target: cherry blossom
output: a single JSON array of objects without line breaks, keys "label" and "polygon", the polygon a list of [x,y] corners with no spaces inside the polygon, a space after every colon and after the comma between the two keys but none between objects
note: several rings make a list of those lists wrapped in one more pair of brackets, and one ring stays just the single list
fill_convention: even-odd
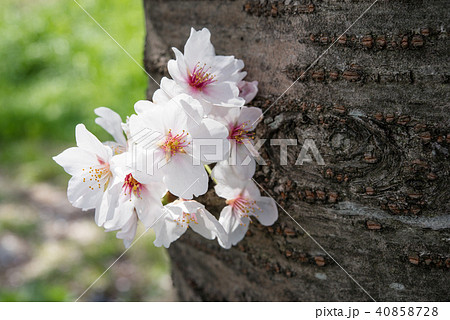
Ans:
[{"label": "cherry blossom", "polygon": [[[139,149],[137,162],[144,163],[150,158],[153,166],[151,170],[136,172],[138,178],[144,182],[151,180],[162,180],[172,194],[187,199],[204,194],[207,190],[208,184],[208,177],[203,164],[210,163],[205,156],[194,154],[193,139],[226,140],[229,131],[220,122],[204,117],[203,109],[198,101],[187,95],[180,95],[162,104],[154,104],[148,101],[141,101],[134,106],[138,115],[131,115],[129,123],[131,136],[138,136],[147,131],[151,139],[145,140],[145,150]],[[225,141],[222,145],[225,153],[229,146]]]},{"label": "cherry blossom", "polygon": [[[253,217],[266,226],[273,224],[279,216],[273,198],[262,196],[252,179],[256,168],[255,157],[260,156],[252,143],[256,126],[262,118],[262,112],[259,108],[243,106],[253,100],[258,91],[258,81],[245,82],[244,62],[232,56],[216,55],[209,30],[205,28],[198,31],[192,29],[183,53],[174,47],[175,59],[168,61],[168,70],[172,79],[162,78],[159,89],[154,92],[152,101],[140,100],[134,104],[135,113],[123,122],[120,115],[108,108],[102,107],[95,109],[95,122],[108,132],[114,140],[102,143],[80,123],[76,128],[77,147],[69,148],[53,158],[70,176],[67,193],[70,204],[83,210],[95,209],[95,221],[107,231],[117,231],[116,237],[124,241],[125,247],[129,248],[135,238],[138,224],[142,223],[146,229],[153,228],[156,235],[155,245],[168,247],[190,228],[207,239],[216,239],[223,248],[229,249],[244,237]],[[226,206],[221,210],[219,221],[200,203],[192,199],[207,192],[209,179],[208,172],[217,184],[215,190],[217,195],[225,199]],[[162,196],[174,194],[178,199],[163,206]],[[213,171],[207,164],[215,163]]]},{"label": "cherry blossom", "polygon": [[228,159],[218,164],[218,166],[229,165],[235,170],[237,175],[244,179],[249,179],[254,175],[256,164],[254,157],[260,156],[253,146],[252,141],[254,137],[254,130],[259,122],[262,118],[262,113],[261,109],[253,107],[232,108],[214,107],[208,116],[226,125],[229,132],[228,139],[230,143],[230,151]]},{"label": "cherry blossom", "polygon": [[219,242],[222,246],[227,247],[227,245],[236,245],[244,237],[253,216],[263,225],[268,226],[272,225],[278,218],[278,213],[275,201],[269,197],[263,197],[255,183],[249,179],[240,179],[231,168],[230,166],[221,166],[213,171],[213,175],[218,184],[215,187],[215,191],[218,196],[226,199],[226,206],[221,210],[219,221],[223,226],[229,237],[229,243],[223,243]]},{"label": "cherry blossom", "polygon": [[184,47],[184,54],[175,48],[172,48],[175,54],[175,60],[168,61],[168,71],[173,80],[166,79],[161,82],[161,91],[155,93],[156,97],[166,94],[171,98],[180,93],[186,93],[199,100],[203,106],[207,108],[212,105],[235,107],[244,106],[245,100],[239,94],[238,82],[247,74],[241,71],[245,64],[233,56],[224,56],[216,55],[214,47],[210,40],[211,35],[208,29],[204,28],[198,32],[192,28],[190,36]]},{"label": "cherry blossom", "polygon": [[113,158],[111,166],[116,175],[112,186],[108,189],[107,194],[108,200],[104,202],[108,204],[106,211],[101,213],[106,215],[104,226],[107,231],[121,230],[117,234],[117,238],[124,240],[125,247],[129,247],[135,236],[138,221],[141,221],[146,228],[152,227],[157,220],[163,215],[163,207],[161,199],[167,191],[165,185],[160,182],[152,182],[145,184],[136,180],[132,173],[126,166],[126,154],[122,154]]},{"label": "cherry blossom", "polygon": [[217,237],[220,243],[229,248],[228,241],[228,236],[222,226],[212,214],[206,210],[205,206],[196,201],[179,199],[165,206],[166,213],[160,220],[156,222],[154,229],[156,236],[154,243],[158,247],[163,246],[168,248],[172,242],[178,239],[189,227],[195,232],[201,235],[207,239],[212,240]]},{"label": "cherry blossom", "polygon": [[53,160],[63,167],[66,172],[73,177],[69,180],[67,193],[69,201],[73,206],[83,210],[96,209],[95,221],[100,227],[104,222],[100,213],[100,208],[105,192],[109,186],[113,175],[110,169],[110,161],[113,155],[112,149],[108,146],[103,145],[93,134],[89,132],[83,124],[76,125],[76,137],[77,147],[69,148],[53,158]]}]

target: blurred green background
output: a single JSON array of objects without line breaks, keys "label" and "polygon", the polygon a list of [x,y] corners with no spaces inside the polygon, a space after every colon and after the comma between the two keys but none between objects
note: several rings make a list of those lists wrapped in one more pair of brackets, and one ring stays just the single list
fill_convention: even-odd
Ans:
[{"label": "blurred green background", "polygon": [[[133,102],[145,98],[147,76],[72,0],[3,0],[0,9],[0,186],[0,301],[73,301],[125,250],[121,241],[114,238],[116,234],[106,233],[93,222],[92,212],[85,213],[71,207],[64,194],[69,176],[50,158],[65,149],[75,145],[74,130],[76,124],[83,123],[102,141],[109,140],[108,134],[95,124],[93,110],[100,106],[107,106],[119,113],[123,119],[133,112]],[[125,301],[172,300],[173,296],[166,252],[153,246],[153,234],[147,234],[122,259],[91,288],[81,300],[104,300]],[[83,7],[141,64],[143,56],[144,32],[143,4],[139,1],[100,0],[78,0]]]}]

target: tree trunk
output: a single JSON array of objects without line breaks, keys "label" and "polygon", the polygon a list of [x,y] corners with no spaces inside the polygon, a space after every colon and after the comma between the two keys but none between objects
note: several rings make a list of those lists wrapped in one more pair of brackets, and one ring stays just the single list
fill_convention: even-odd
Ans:
[{"label": "tree trunk", "polygon": [[[264,119],[257,129],[257,137],[266,139],[286,138],[299,140],[297,146],[288,146],[288,166],[280,166],[280,147],[266,143],[261,150],[267,165],[258,167],[255,179],[280,205],[278,221],[271,227],[264,227],[256,222],[252,224],[245,239],[229,251],[189,231],[169,248],[173,278],[180,300],[251,301],[346,301],[395,300],[449,300],[450,239],[449,162],[450,129],[448,37],[447,33],[450,9],[448,0],[426,2],[417,0],[379,1],[359,19],[311,69],[306,69],[372,4],[373,0],[233,1],[166,1],[144,0],[147,29],[145,60],[146,69],[159,80],[166,72],[165,65],[173,55],[169,47],[174,46],[182,50],[191,28],[210,28],[217,54],[233,55],[245,61],[248,81],[259,80],[259,95],[251,104],[266,111]],[[313,139],[325,162],[323,167],[315,161],[294,166],[306,137]],[[217,216],[224,203],[211,189],[201,200]],[[305,74],[277,101],[278,97],[306,70]],[[150,81],[149,98],[157,86]]]}]

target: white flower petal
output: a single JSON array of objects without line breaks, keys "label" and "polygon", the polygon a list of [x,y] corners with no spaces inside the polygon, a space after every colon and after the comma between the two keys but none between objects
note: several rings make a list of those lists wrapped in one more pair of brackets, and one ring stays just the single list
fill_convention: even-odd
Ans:
[{"label": "white flower petal", "polygon": [[90,132],[86,128],[83,124],[78,124],[76,127],[76,136],[77,146],[83,149],[99,156],[103,161],[107,162],[112,155],[112,151],[110,147],[105,146]]},{"label": "white flower petal", "polygon": [[173,101],[174,102],[182,107],[184,111],[188,116],[188,120],[192,120],[193,121],[189,121],[193,126],[198,125],[202,122],[204,115],[204,111],[202,106],[199,101],[186,94],[180,94],[174,98]]},{"label": "white flower petal", "polygon": [[102,197],[100,204],[96,207],[95,212],[95,221],[98,226],[103,226],[106,221],[113,219],[115,210],[119,204],[118,201],[122,188],[123,180],[116,176],[113,183],[108,188]]},{"label": "white flower petal", "polygon": [[231,245],[235,245],[244,238],[250,224],[250,218],[242,218],[241,220],[237,219],[232,212],[231,206],[227,206],[222,209],[220,216],[219,221],[222,225],[228,234],[228,242],[219,241],[219,244],[225,248],[229,248]]},{"label": "white flower petal", "polygon": [[102,188],[93,188],[93,190],[89,188],[90,184],[86,183],[84,179],[88,179],[89,175],[83,175],[81,176],[74,176],[69,180],[67,192],[68,199],[71,204],[75,207],[85,210],[93,209],[99,204],[103,195],[104,189]]},{"label": "white flower petal", "polygon": [[234,246],[244,238],[249,227],[250,223],[250,221],[248,221],[245,225],[243,224],[239,224],[232,232],[228,234],[229,240],[228,240],[231,245]]},{"label": "white flower petal", "polygon": [[240,178],[236,173],[231,166],[227,165],[222,162],[217,164],[212,171],[212,176],[217,182],[215,189],[217,195],[226,199],[233,199],[237,197],[245,187],[248,182]]},{"label": "white flower petal", "polygon": [[144,225],[147,228],[151,227],[156,221],[163,213],[163,207],[161,202],[161,198],[162,190],[166,190],[165,186],[161,183],[151,183],[144,186],[145,190],[141,194],[141,198],[136,198],[134,202],[136,211],[138,215],[139,219]]},{"label": "white flower petal", "polygon": [[119,203],[114,212],[114,215],[112,219],[105,222],[103,227],[109,231],[121,229],[129,220],[134,213],[134,207],[135,209],[133,198],[128,195],[121,193],[118,201]]},{"label": "white flower petal", "polygon": [[164,174],[164,166],[166,166],[168,162],[167,163],[166,153],[160,148],[156,146],[151,147],[151,148],[143,150],[138,149],[135,153],[134,158],[130,161],[136,161],[132,165],[132,170],[134,178],[140,182],[146,184],[154,182],[161,182],[163,178]]},{"label": "white flower petal", "polygon": [[140,114],[150,110],[153,108],[154,104],[153,102],[146,100],[138,100],[134,105],[134,109],[137,114]]},{"label": "white flower petal", "polygon": [[232,82],[216,82],[218,83],[213,83],[204,89],[202,97],[206,100],[215,105],[229,107],[240,107],[244,105],[245,101],[243,98],[238,98],[239,90],[236,84]]},{"label": "white flower petal", "polygon": [[228,136],[229,133],[227,128],[221,123],[213,119],[205,118],[200,125],[190,129],[192,133],[191,133],[194,138],[215,139],[221,139],[225,140]]},{"label": "white flower petal", "polygon": [[239,125],[245,123],[245,130],[248,131],[253,131],[256,127],[258,123],[262,120],[262,111],[260,108],[252,107],[243,107],[241,110],[237,123],[238,122]]},{"label": "white flower petal", "polygon": [[204,61],[213,68],[212,72],[216,75],[215,80],[222,82],[227,81],[231,81],[236,83],[239,81],[235,81],[241,76],[245,76],[245,73],[238,74],[238,71],[244,67],[242,60],[238,60],[233,57],[235,56],[216,56],[208,61]]},{"label": "white flower petal", "polygon": [[237,197],[241,191],[241,189],[239,188],[233,187],[223,184],[218,184],[213,188],[215,189],[215,193],[220,197],[226,199],[233,199]]},{"label": "white flower petal", "polygon": [[128,221],[116,235],[117,239],[123,239],[124,243],[125,248],[129,248],[135,238],[137,226],[137,218],[136,214],[132,214],[132,215]]},{"label": "white flower petal", "polygon": [[94,111],[99,117],[95,119],[95,122],[108,132],[114,138],[116,142],[124,146],[126,145],[126,140],[122,128],[122,120],[120,115],[108,108],[104,107],[100,107],[95,109]]},{"label": "white flower petal", "polygon": [[191,32],[190,36],[185,45],[184,50],[184,57],[187,63],[187,66],[192,69],[199,62],[203,63],[205,60],[205,58],[211,57],[215,55],[215,51],[213,46],[210,40],[211,35],[208,29],[204,28],[200,31],[196,31],[195,29],[191,28]]},{"label": "white flower petal", "polygon": [[220,122],[226,126],[229,130],[236,125],[240,114],[240,107],[233,107],[231,108],[229,107],[213,106],[208,114],[208,118],[210,118]]},{"label": "white flower petal", "polygon": [[165,213],[155,224],[153,228],[155,233],[156,238],[153,244],[158,247],[163,246],[169,248],[170,244],[174,241],[178,239],[187,229],[187,224],[181,224],[175,221],[178,217],[182,216],[182,210],[178,207],[169,205],[165,205]]},{"label": "white flower petal", "polygon": [[230,147],[228,139],[228,129],[221,123],[212,119],[204,118],[200,125],[191,127],[189,131],[191,134],[193,141],[193,147],[196,153],[191,155],[203,163],[206,164],[223,160],[227,158]]},{"label": "white flower petal", "polygon": [[269,197],[260,197],[256,202],[257,207],[260,207],[256,211],[257,218],[261,224],[265,226],[269,226],[273,224],[278,218],[278,212],[275,200]]},{"label": "white flower petal", "polygon": [[191,199],[195,196],[199,196],[207,192],[208,186],[208,176],[203,165],[193,165],[192,163],[193,159],[189,156],[184,154],[178,154],[171,159],[171,160],[163,169],[165,173],[164,182],[171,193],[179,197],[186,199]]},{"label": "white flower petal", "polygon": [[247,197],[253,199],[253,200],[257,200],[261,197],[261,193],[258,187],[252,180],[248,180],[245,186],[243,194]]},{"label": "white flower petal", "polygon": [[[244,144],[237,144],[235,149],[236,155],[236,164],[231,166],[236,173],[239,178],[245,180],[250,179],[254,176],[256,168],[256,162]],[[243,164],[249,156],[250,162],[247,164]],[[233,148],[232,151],[233,153]]]},{"label": "white flower petal", "polygon": [[153,102],[157,104],[163,104],[168,102],[174,97],[184,92],[183,88],[177,84],[174,80],[163,77],[160,84],[160,89],[159,89],[155,91],[152,97]]},{"label": "white flower petal", "polygon": [[246,104],[247,104],[252,101],[255,97],[258,91],[258,81],[246,82],[248,81],[239,81],[238,85],[240,92],[239,96],[243,98],[244,98]]},{"label": "white flower petal", "polygon": [[238,84],[246,77],[247,73],[248,72],[242,71],[241,71],[244,67],[244,63],[242,60],[236,59],[234,61],[233,71],[235,71],[229,76],[228,81],[232,81]]},{"label": "white flower petal", "polygon": [[[182,130],[188,130],[188,123],[190,123],[194,120],[189,116],[184,107],[179,101],[181,99],[186,98],[187,100],[188,96],[186,95],[182,95],[170,100],[167,104],[163,105],[158,105],[158,111],[155,111],[152,115],[157,118],[158,121],[162,121],[164,125],[164,129],[163,134],[167,134],[171,130],[173,134],[182,132]],[[188,111],[193,112],[194,108]]]},{"label": "white flower petal", "polygon": [[166,136],[166,131],[164,123],[160,119],[163,113],[160,107],[154,107],[143,113],[138,116],[134,115],[131,116],[129,121],[130,133],[130,148],[132,148],[132,145],[139,145],[143,148],[150,148],[150,146],[158,144],[158,142]]},{"label": "white flower petal", "polygon": [[193,231],[201,235],[207,239],[212,240],[216,238],[216,237],[220,239],[220,242],[224,243],[228,243],[228,237],[223,227],[215,217],[209,212],[205,209],[199,209],[196,213],[196,219],[197,223],[193,221],[189,224]]},{"label": "white flower petal", "polygon": [[82,174],[82,169],[88,168],[94,164],[98,164],[97,157],[92,153],[83,149],[76,147],[71,148],[67,149],[57,156],[53,157],[53,160],[57,163],[62,167],[63,167],[66,172],[71,175],[77,175]]},{"label": "white flower petal", "polygon": [[229,233],[233,230],[236,223],[236,220],[232,212],[232,208],[229,204],[222,209],[222,210],[220,214],[219,221],[223,227],[225,231],[225,232]]},{"label": "white flower petal", "polygon": [[171,77],[178,83],[186,83],[187,81],[189,65],[188,67],[185,62],[185,58],[181,52],[176,48],[173,47],[172,50],[174,51],[176,58],[176,60],[169,60],[168,65],[168,71]]}]

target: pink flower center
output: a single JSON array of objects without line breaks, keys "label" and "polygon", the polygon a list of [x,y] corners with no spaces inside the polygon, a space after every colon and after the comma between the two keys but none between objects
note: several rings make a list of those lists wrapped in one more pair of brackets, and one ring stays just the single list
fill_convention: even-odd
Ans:
[{"label": "pink flower center", "polygon": [[230,129],[230,133],[228,139],[233,140],[234,140],[239,144],[243,144],[245,139],[254,139],[254,133],[246,129],[247,126],[248,128],[248,121],[238,125],[232,125]]},{"label": "pink flower center", "polygon": [[87,175],[83,177],[83,182],[88,183],[91,190],[104,188],[105,191],[108,186],[109,182],[112,175],[109,163],[105,161],[97,155],[97,158],[99,165],[91,167],[87,169],[82,169],[83,173],[87,173]]},{"label": "pink flower center", "polygon": [[248,217],[253,216],[257,217],[256,213],[255,215],[256,210],[258,210],[263,211],[256,204],[254,200],[240,196],[236,197],[238,198],[227,200],[226,203],[232,207],[232,211],[235,216],[239,221],[240,219],[240,224],[245,226],[245,225],[242,221],[243,218],[250,218]]},{"label": "pink flower center", "polygon": [[169,158],[177,153],[185,153],[185,152],[184,148],[191,144],[189,143],[191,142],[187,142],[186,139],[189,134],[183,130],[181,134],[179,134],[173,135],[170,129],[166,139],[166,141],[160,146],[166,153],[166,158]]},{"label": "pink flower center", "polygon": [[130,195],[130,199],[131,198],[131,194],[133,194],[138,197],[141,198],[141,192],[144,187],[143,185],[136,180],[134,178],[130,172],[125,178],[124,183],[122,187],[125,195]]},{"label": "pink flower center", "polygon": [[193,73],[189,73],[188,80],[189,85],[192,87],[197,89],[201,91],[203,89],[208,85],[216,81],[218,81],[214,79],[215,77],[216,76],[209,72],[210,68],[210,67],[206,68],[206,64],[203,64],[203,66],[200,66],[200,63],[197,63],[194,68],[192,72]]}]

